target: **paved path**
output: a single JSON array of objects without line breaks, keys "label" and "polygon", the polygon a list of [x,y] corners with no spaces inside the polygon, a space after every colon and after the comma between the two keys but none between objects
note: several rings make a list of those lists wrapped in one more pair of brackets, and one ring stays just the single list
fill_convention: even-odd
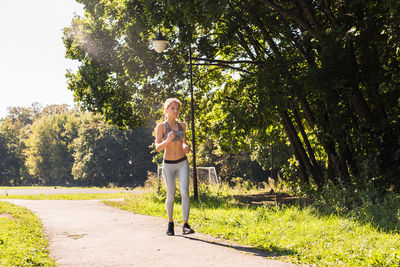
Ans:
[{"label": "paved path", "polygon": [[11,199],[6,201],[22,206],[27,207],[40,217],[43,223],[50,241],[51,256],[56,259],[59,266],[190,266],[296,266],[288,263],[265,259],[265,252],[249,248],[227,244],[219,241],[209,236],[197,233],[192,235],[182,236],[180,227],[176,227],[175,231],[177,235],[170,237],[165,234],[166,223],[164,219],[136,214],[110,207],[97,200],[33,200]]}]

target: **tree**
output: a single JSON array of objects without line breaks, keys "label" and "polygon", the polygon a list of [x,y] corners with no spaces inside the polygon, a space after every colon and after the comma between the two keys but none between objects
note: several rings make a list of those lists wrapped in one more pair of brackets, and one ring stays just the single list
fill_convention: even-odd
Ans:
[{"label": "tree", "polygon": [[10,148],[7,141],[8,141],[2,133],[0,133],[0,154],[2,155],[0,159],[0,185],[16,185],[20,184],[21,180],[21,161],[17,154]]},{"label": "tree", "polygon": [[[400,190],[399,117],[399,43],[395,41],[400,32],[399,22],[394,15],[399,11],[397,1],[322,1],[298,0],[289,1],[271,0],[247,1],[146,1],[142,0],[106,1],[82,0],[86,10],[85,17],[76,17],[69,28],[65,29],[64,40],[68,57],[82,63],[77,73],[68,73],[70,87],[83,108],[102,113],[110,122],[123,127],[133,127],[144,124],[155,104],[167,95],[186,95],[182,81],[187,78],[184,69],[186,63],[185,48],[192,46],[196,63],[195,76],[199,78],[196,99],[201,99],[199,109],[208,117],[209,125],[199,125],[200,131],[212,132],[222,149],[231,143],[237,150],[246,149],[255,142],[267,148],[273,141],[261,144],[262,139],[251,139],[278,123],[290,144],[297,161],[301,182],[305,184],[315,183],[320,188],[329,181],[341,187],[360,186],[370,183],[384,190],[394,185]],[[161,56],[150,50],[149,42],[159,26],[170,38],[170,49]]]},{"label": "tree", "polygon": [[79,125],[79,121],[76,114],[66,113],[62,113],[53,115],[49,117],[43,117],[35,121],[32,126],[31,133],[25,141],[26,147],[25,153],[26,157],[26,165],[30,173],[36,180],[37,184],[69,184],[72,180],[71,170],[73,163],[71,144],[73,140],[77,137]]},{"label": "tree", "polygon": [[[1,184],[6,185],[19,185],[28,184],[31,182],[31,178],[24,164],[25,160],[25,156],[23,152],[25,148],[23,141],[29,133],[30,126],[35,116],[34,112],[31,108],[13,107],[9,109],[9,114],[1,121],[0,128],[0,155],[2,155],[0,159],[0,174]],[[36,103],[31,106],[34,107]]]},{"label": "tree", "polygon": [[147,176],[148,171],[154,169],[154,163],[152,165],[149,145],[153,142],[150,129],[141,128],[134,131],[130,130],[122,131],[118,130],[117,127],[106,124],[99,116],[94,116],[89,114],[86,118],[79,131],[79,137],[73,141],[74,157],[74,164],[72,169],[72,173],[76,181],[82,184],[89,185],[105,186],[111,184],[122,186],[125,185],[135,185],[142,184]]}]

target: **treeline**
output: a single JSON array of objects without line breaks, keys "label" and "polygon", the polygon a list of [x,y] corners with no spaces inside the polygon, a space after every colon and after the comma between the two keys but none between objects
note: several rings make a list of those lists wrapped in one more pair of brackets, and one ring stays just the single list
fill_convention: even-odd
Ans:
[{"label": "treeline", "polygon": [[9,114],[0,121],[0,185],[82,185],[101,186],[116,185],[121,186],[128,185],[132,186],[142,184],[147,177],[147,171],[156,171],[156,164],[153,164],[150,145],[153,141],[152,129],[142,127],[135,130],[128,130],[122,131],[106,123],[100,116],[89,113],[82,113],[75,109],[69,109],[67,105],[50,105],[43,108],[35,102],[30,108],[14,107],[9,109]]},{"label": "treeline", "polygon": [[[154,151],[154,143],[153,128],[147,128],[141,127],[135,130],[121,130],[114,126],[106,123],[102,116],[91,113],[83,113],[76,109],[69,109],[67,105],[50,105],[43,108],[37,102],[30,107],[13,107],[9,109],[9,114],[0,120],[0,185],[69,185],[102,186],[114,185],[121,186],[127,185],[132,186],[142,184],[147,178],[149,172],[157,172],[156,166],[161,164],[163,155]],[[284,166],[291,155],[287,145],[281,144],[275,148],[275,156],[272,163],[269,150],[258,152],[257,157],[245,151],[238,153],[224,153],[218,150],[213,139],[198,143],[198,166],[215,166],[221,180],[228,182],[235,180],[248,180],[255,183],[265,181],[271,176],[276,177],[280,169]],[[189,162],[193,158],[189,154]],[[275,170],[271,174],[271,166]]]}]

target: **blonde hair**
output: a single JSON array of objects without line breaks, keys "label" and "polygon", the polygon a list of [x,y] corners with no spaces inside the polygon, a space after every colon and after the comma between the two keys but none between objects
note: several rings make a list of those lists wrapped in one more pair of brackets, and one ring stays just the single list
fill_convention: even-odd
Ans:
[{"label": "blonde hair", "polygon": [[169,106],[173,103],[177,103],[179,105],[179,109],[182,105],[181,101],[176,98],[169,98],[165,101],[164,106],[164,114],[165,116],[165,112]]}]

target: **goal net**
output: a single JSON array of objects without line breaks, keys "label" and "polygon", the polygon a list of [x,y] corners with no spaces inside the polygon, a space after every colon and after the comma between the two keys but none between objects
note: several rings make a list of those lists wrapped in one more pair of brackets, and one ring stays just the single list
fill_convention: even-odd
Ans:
[{"label": "goal net", "polygon": [[[218,184],[220,183],[215,167],[197,167],[196,166],[198,183],[205,184]],[[158,174],[158,179],[162,179],[162,167],[158,165],[157,176]],[[191,180],[192,178],[193,173],[193,169],[191,166],[189,170],[189,176]]]}]

